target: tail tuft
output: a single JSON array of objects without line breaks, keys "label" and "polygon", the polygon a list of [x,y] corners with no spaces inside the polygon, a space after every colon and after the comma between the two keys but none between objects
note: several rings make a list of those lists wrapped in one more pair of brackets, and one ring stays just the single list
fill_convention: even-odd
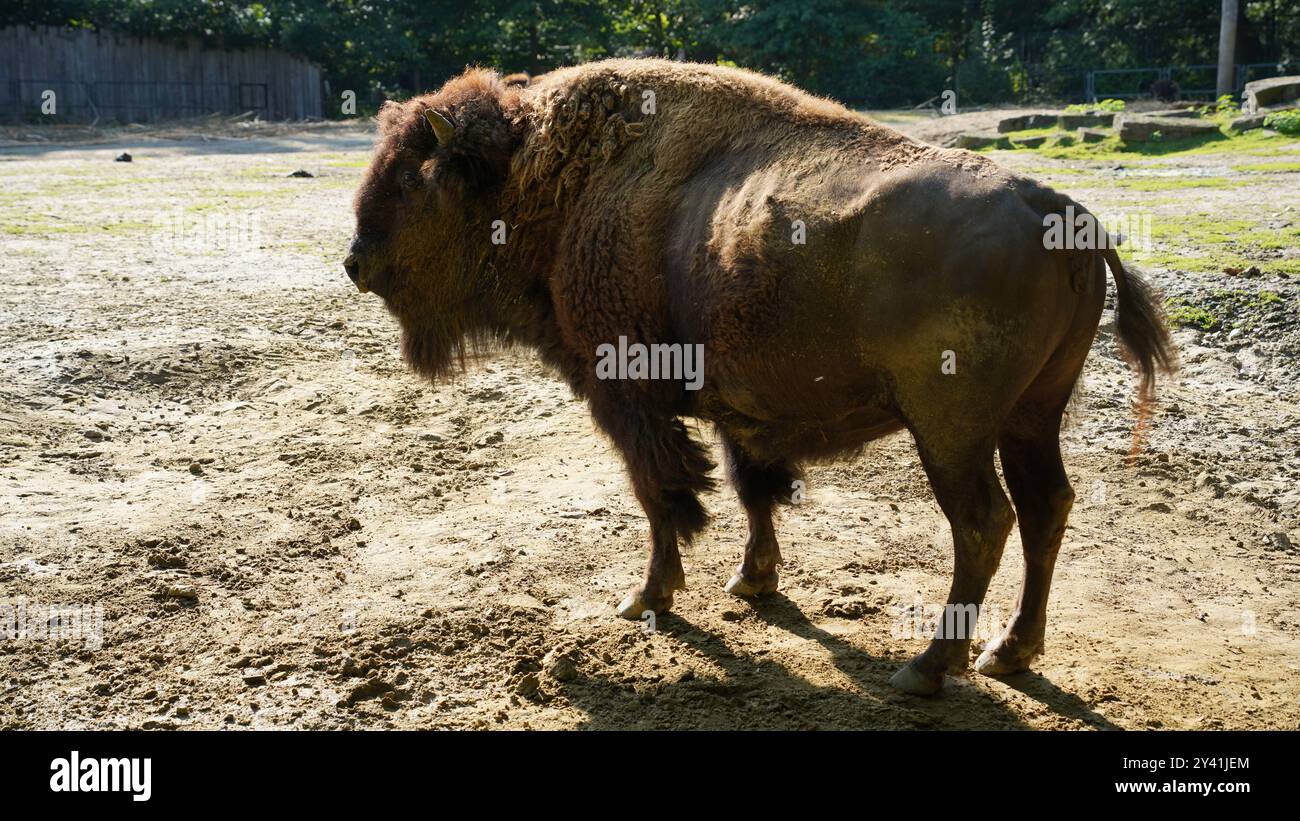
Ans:
[{"label": "tail tuft", "polygon": [[1115,279],[1117,294],[1116,324],[1122,351],[1129,363],[1136,369],[1139,379],[1139,391],[1138,424],[1134,433],[1133,456],[1140,450],[1142,436],[1149,424],[1151,403],[1154,399],[1156,371],[1171,374],[1177,369],[1177,359],[1167,328],[1164,313],[1155,295],[1143,278],[1134,271],[1125,269],[1116,251],[1112,247],[1104,251],[1105,259]]}]

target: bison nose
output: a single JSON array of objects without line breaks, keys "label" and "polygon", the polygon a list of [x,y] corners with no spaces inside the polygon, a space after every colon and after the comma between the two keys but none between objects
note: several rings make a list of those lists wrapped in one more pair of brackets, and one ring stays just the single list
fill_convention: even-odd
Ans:
[{"label": "bison nose", "polygon": [[358,289],[361,293],[365,293],[369,290],[362,273],[362,268],[357,256],[355,253],[349,253],[343,263],[345,270],[350,278],[356,285]]}]

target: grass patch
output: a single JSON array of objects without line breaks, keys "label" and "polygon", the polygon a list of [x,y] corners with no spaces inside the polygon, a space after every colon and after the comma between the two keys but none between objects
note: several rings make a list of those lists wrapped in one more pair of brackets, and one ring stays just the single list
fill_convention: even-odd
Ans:
[{"label": "grass patch", "polygon": [[1191,327],[1206,331],[1233,328],[1251,329],[1276,312],[1286,308],[1288,302],[1280,294],[1270,291],[1251,292],[1237,289],[1229,290],[1215,290],[1201,300],[1195,301],[1180,297],[1166,300],[1166,313],[1169,321],[1179,327]]},{"label": "grass patch", "polygon": [[1191,188],[1233,188],[1252,184],[1250,180],[1221,177],[1190,177],[1171,176],[1167,177],[1151,177],[1121,178],[1108,181],[1108,184],[1116,188],[1137,191],[1146,191],[1150,192],[1179,190]]},{"label": "grass patch", "polygon": [[1300,275],[1300,257],[1266,256],[1267,252],[1275,252],[1300,247],[1300,226],[1291,225],[1273,229],[1250,219],[1225,219],[1206,214],[1198,214],[1184,217],[1152,216],[1149,237],[1156,250],[1147,252],[1133,251],[1134,260],[1140,264],[1199,273],[1222,273],[1228,268],[1248,268],[1255,265],[1264,274],[1294,276]]},{"label": "grass patch", "polygon": [[1185,139],[1128,144],[1123,143],[1116,135],[1097,143],[1078,143],[1068,146],[1046,146],[1038,151],[1044,156],[1054,159],[1082,161],[1124,161],[1146,156],[1181,156],[1232,153],[1242,153],[1265,156],[1271,156],[1300,153],[1300,141],[1293,137],[1254,130],[1236,136],[1223,133]]},{"label": "grass patch", "polygon": [[1300,162],[1280,162],[1276,163],[1265,163],[1243,164],[1232,166],[1232,171],[1245,172],[1283,173],[1296,172],[1300,172]]},{"label": "grass patch", "polygon": [[1220,324],[1220,320],[1203,307],[1192,305],[1181,299],[1167,301],[1166,310],[1168,321],[1178,327],[1194,327],[1207,331],[1216,329]]},{"label": "grass patch", "polygon": [[54,235],[95,234],[122,235],[155,229],[155,223],[133,220],[124,220],[112,222],[85,222],[61,219],[52,215],[36,213],[28,213],[16,218],[6,219],[0,223],[0,232],[17,237],[36,237]]}]

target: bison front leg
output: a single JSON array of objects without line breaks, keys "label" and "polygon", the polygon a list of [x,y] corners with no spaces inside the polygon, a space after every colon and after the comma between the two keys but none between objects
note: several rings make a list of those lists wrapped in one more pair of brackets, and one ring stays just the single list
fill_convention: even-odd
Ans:
[{"label": "bison front leg", "polygon": [[745,598],[774,592],[779,584],[778,568],[782,559],[774,528],[772,513],[777,501],[789,501],[798,472],[783,460],[766,465],[753,459],[729,436],[724,434],[723,439],[731,479],[748,517],[748,536],[743,560],[725,586],[726,592]]},{"label": "bison front leg", "polygon": [[971,639],[988,586],[998,566],[1006,539],[1015,520],[1015,515],[994,470],[992,441],[973,448],[934,447],[915,431],[922,460],[936,497],[951,525],[954,544],[954,575],[946,605],[935,636],[928,647],[891,678],[891,685],[912,694],[931,695],[941,689],[945,673],[964,671],[968,665]]},{"label": "bison front leg", "polygon": [[708,474],[714,467],[703,446],[691,438],[680,419],[647,411],[645,401],[617,402],[605,397],[593,401],[593,410],[597,422],[611,437],[625,460],[637,497],[649,518],[651,550],[643,582],[632,590],[618,607],[618,614],[624,618],[639,619],[647,611],[662,613],[671,608],[674,591],[686,588],[678,544],[680,540],[688,543],[707,523],[707,515],[697,496],[698,492],[713,487]]}]

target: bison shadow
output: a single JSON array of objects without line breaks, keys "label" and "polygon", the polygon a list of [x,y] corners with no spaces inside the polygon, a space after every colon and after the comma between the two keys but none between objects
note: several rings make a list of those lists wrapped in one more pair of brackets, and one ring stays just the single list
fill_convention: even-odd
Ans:
[{"label": "bison shadow", "polygon": [[[836,669],[848,679],[849,685],[815,683],[795,669],[757,653],[739,651],[718,634],[677,614],[659,616],[656,631],[721,668],[722,678],[687,675],[671,681],[641,682],[639,686],[597,674],[582,675],[563,690],[567,701],[587,714],[584,729],[1028,729],[1024,715],[964,678],[950,678],[940,699],[920,698],[899,693],[887,684],[890,674],[908,659],[902,652],[878,658],[813,624],[792,600],[778,593],[756,602],[749,617],[820,644],[828,652]],[[1005,679],[1008,686],[1036,700],[1055,713],[1100,729],[1119,729],[1072,694],[1064,692],[1042,676],[1032,672]]]},{"label": "bison shadow", "polygon": [[[851,675],[850,668],[840,664],[841,660],[864,653],[838,637],[816,626],[791,599],[781,594],[775,594],[767,599],[758,601],[755,610],[759,618],[774,626],[780,627],[800,637],[818,642],[830,652],[837,665],[847,675]],[[1062,689],[1040,674],[1033,670],[999,679],[1007,686],[1039,702],[1059,716],[1076,720],[1096,729],[1122,729],[1095,711],[1079,697]],[[970,703],[975,706],[997,704],[985,693],[967,683],[950,678],[941,699],[921,701],[941,705],[959,691],[971,696]],[[909,659],[902,655],[890,661],[889,672]],[[989,720],[997,720],[997,715],[990,715]],[[978,676],[971,670],[969,676]],[[1018,717],[1015,722],[1024,724]],[[869,683],[862,680],[864,688]]]}]

